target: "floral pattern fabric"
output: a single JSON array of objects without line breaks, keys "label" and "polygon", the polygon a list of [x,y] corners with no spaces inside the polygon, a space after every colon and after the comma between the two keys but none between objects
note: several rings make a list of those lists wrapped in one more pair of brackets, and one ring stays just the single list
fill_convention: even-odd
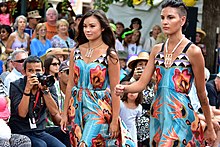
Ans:
[{"label": "floral pattern fabric", "polygon": [[70,102],[68,114],[71,126],[69,126],[70,132],[70,137],[72,146],[77,146],[81,143],[85,143],[89,147],[94,147],[98,146],[102,147],[109,146],[113,147],[116,146],[120,146],[124,147],[126,146],[135,147],[134,143],[130,137],[130,135],[125,126],[123,122],[119,119],[120,128],[121,134],[117,139],[110,139],[109,128],[109,124],[111,123],[112,115],[112,109],[111,105],[112,103],[110,93],[106,89],[109,85],[108,69],[107,63],[107,59],[105,54],[100,56],[99,58],[92,62],[87,64],[83,60],[79,49],[75,49],[75,53],[74,58],[75,62],[74,67],[74,81],[75,85],[72,89],[72,96]]},{"label": "floral pattern fabric", "polygon": [[158,53],[155,59],[156,70],[157,76],[157,92],[152,104],[150,114],[151,112],[150,131],[150,146],[155,147],[159,146],[162,147],[167,147],[176,146],[180,147],[184,146],[195,147],[204,146],[204,141],[202,128],[200,124],[199,119],[193,109],[188,96],[194,77],[190,62],[186,54],[186,52],[191,43],[189,43],[185,48],[183,52],[177,57],[170,68],[165,68],[164,63],[164,59],[163,46],[162,51]]}]

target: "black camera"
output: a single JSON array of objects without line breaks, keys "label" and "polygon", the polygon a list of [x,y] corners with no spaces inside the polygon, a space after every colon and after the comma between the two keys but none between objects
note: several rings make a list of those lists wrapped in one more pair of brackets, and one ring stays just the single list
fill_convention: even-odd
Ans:
[{"label": "black camera", "polygon": [[42,86],[46,85],[48,87],[54,86],[53,85],[55,82],[54,76],[50,75],[46,75],[38,73],[36,74],[38,79],[38,80],[41,84]]}]

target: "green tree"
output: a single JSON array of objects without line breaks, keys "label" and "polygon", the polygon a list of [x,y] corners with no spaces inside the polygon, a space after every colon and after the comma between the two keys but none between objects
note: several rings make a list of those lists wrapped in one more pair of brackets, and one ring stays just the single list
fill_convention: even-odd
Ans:
[{"label": "green tree", "polygon": [[216,44],[216,28],[219,27],[220,27],[220,0],[203,0],[203,5],[202,24],[202,29],[205,30],[205,31],[207,35],[204,41],[205,45],[206,43],[207,51],[206,66],[210,71],[211,73],[215,73],[216,71],[216,58],[217,53],[215,52]]}]

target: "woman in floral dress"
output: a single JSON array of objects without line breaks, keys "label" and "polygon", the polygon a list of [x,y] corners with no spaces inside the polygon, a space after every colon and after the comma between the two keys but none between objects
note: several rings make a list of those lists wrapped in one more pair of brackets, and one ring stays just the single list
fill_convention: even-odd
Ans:
[{"label": "woman in floral dress", "polygon": [[110,94],[107,89],[110,85],[110,90],[113,91],[113,89],[119,82],[120,70],[118,57],[114,48],[115,44],[115,39],[112,31],[104,12],[97,10],[92,10],[85,14],[79,25],[79,35],[77,39],[79,46],[71,52],[70,59],[70,70],[63,113],[61,124],[61,129],[64,131],[67,125],[68,116],[71,124],[70,131],[71,144],[76,147],[77,146],[83,147],[98,146],[102,147],[109,146],[134,146],[134,142],[131,140],[126,128],[119,118],[120,97],[115,95],[113,92]]},{"label": "woman in floral dress", "polygon": [[[151,79],[152,74],[156,71],[156,87],[157,91],[151,106],[150,134],[150,146],[154,147],[189,146],[197,146],[195,147],[204,146],[205,140],[211,146],[216,139],[216,135],[211,122],[211,118],[209,106],[205,91],[204,61],[201,51],[197,46],[193,44],[182,34],[182,30],[186,26],[187,9],[183,2],[174,0],[168,0],[162,5],[161,20],[163,31],[168,37],[168,38],[165,44],[159,44],[154,47],[152,51],[147,65],[142,75],[139,80],[131,85],[116,85],[115,92],[118,96],[124,92],[138,92],[144,89],[146,85]],[[197,85],[197,92],[208,126],[204,135],[203,133],[201,125],[198,117],[193,109],[188,96],[194,77]]]}]

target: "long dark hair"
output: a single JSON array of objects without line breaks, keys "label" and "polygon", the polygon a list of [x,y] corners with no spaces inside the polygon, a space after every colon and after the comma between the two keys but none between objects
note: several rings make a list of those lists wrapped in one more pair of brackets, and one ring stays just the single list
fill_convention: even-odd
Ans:
[{"label": "long dark hair", "polygon": [[[187,12],[188,8],[187,7],[182,1],[183,0],[168,0],[162,5],[162,9],[168,7],[176,8],[178,9],[180,13],[178,14],[181,16],[185,16],[187,17]],[[186,21],[182,28],[183,32],[185,31],[189,23],[187,18],[186,20]]]},{"label": "long dark hair", "polygon": [[[137,98],[136,97],[135,102],[136,106],[137,106],[142,103],[143,97],[143,93],[141,92],[139,92]],[[128,100],[128,93],[125,93],[121,99],[123,102],[127,102]],[[132,83],[130,82],[125,82],[122,84],[126,85],[130,85]]]},{"label": "long dark hair", "polygon": [[107,51],[107,55],[110,55],[111,57],[110,53],[112,50],[116,52],[115,47],[115,37],[113,32],[110,26],[107,18],[105,14],[102,10],[90,10],[83,16],[79,24],[78,29],[79,30],[77,38],[78,44],[79,45],[83,44],[87,42],[88,42],[88,40],[85,35],[83,30],[84,28],[83,23],[84,25],[84,20],[89,17],[92,16],[96,17],[100,24],[102,29],[104,29],[104,31],[102,31],[102,38],[103,42],[109,46],[108,50]]},{"label": "long dark hair", "polygon": [[[0,3],[0,9],[1,7],[5,6],[6,8],[7,6],[6,12],[4,13],[9,14],[9,10],[8,5],[6,2],[1,2],[3,3]],[[4,14],[3,13],[1,10],[1,8],[0,10],[0,14]]]},{"label": "long dark hair", "polygon": [[[45,71],[45,75],[49,75],[50,73],[50,66],[53,61],[53,59],[57,59],[60,65],[60,63],[61,63],[59,59],[59,57],[58,59],[55,55],[51,55],[47,57],[46,58],[44,62]],[[59,79],[58,78],[58,73],[55,73],[55,78]]]}]

